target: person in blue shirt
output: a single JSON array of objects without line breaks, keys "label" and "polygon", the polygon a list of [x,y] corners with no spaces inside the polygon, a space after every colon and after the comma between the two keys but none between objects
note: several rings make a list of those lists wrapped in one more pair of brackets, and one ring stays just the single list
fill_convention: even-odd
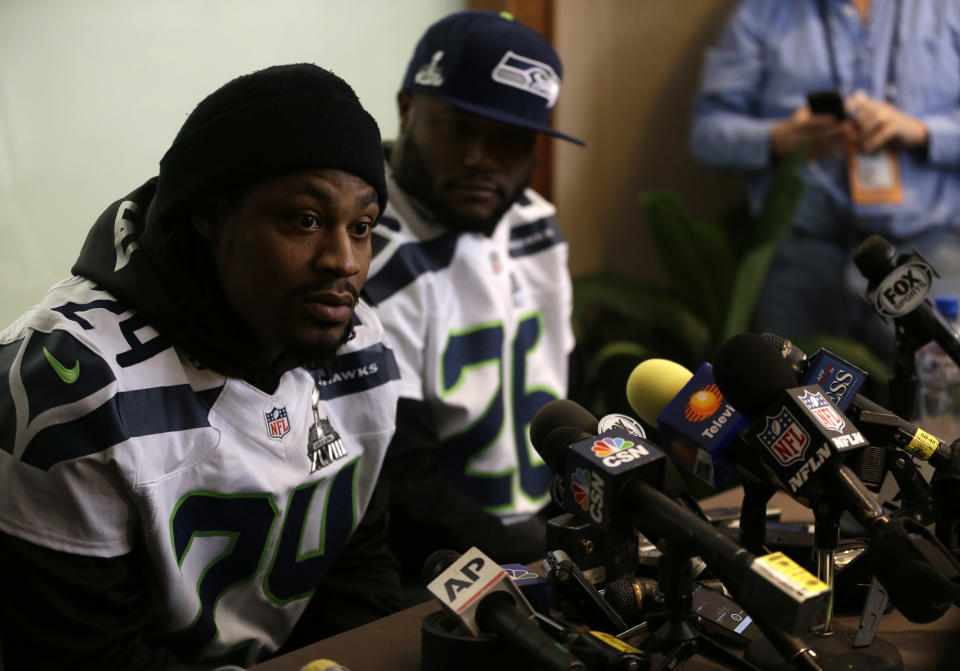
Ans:
[{"label": "person in blue shirt", "polygon": [[[796,208],[792,233],[779,245],[757,306],[755,328],[792,338],[829,333],[859,340],[889,361],[895,347],[892,333],[862,297],[867,282],[851,261],[857,246],[871,234],[881,235],[903,253],[918,249],[940,275],[932,292],[960,294],[960,246],[956,232],[960,219],[960,3],[947,0],[742,0],[714,46],[707,51],[689,139],[693,156],[710,165],[741,170],[747,176],[751,205],[756,212],[769,187],[778,160],[803,147],[808,156],[799,173],[805,186]],[[844,118],[810,111],[807,93],[833,89],[842,96]],[[880,179],[873,197],[865,197],[854,178],[879,160]]]}]

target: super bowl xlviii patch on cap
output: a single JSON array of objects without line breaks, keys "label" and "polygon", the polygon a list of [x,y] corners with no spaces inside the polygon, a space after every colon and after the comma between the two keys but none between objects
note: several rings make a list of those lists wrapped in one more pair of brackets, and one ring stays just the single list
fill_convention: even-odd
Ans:
[{"label": "super bowl xlviii patch on cap", "polygon": [[431,25],[420,39],[408,64],[402,86],[404,90],[424,93],[444,101],[462,110],[488,119],[537,131],[583,145],[582,141],[554,129],[549,122],[552,109],[558,100],[563,74],[562,64],[556,52],[546,38],[509,15],[483,11],[463,11],[451,14]]},{"label": "super bowl xlviii patch on cap", "polygon": [[444,80],[440,62],[444,54],[443,50],[437,50],[432,56],[430,62],[422,66],[417,72],[414,78],[415,83],[422,86],[432,86],[437,87],[443,85]]},{"label": "super bowl xlviii patch on cap", "polygon": [[491,75],[494,81],[523,90],[543,98],[547,101],[546,106],[551,109],[556,101],[560,88],[561,80],[554,70],[547,64],[518,54],[508,50],[493,70]]}]

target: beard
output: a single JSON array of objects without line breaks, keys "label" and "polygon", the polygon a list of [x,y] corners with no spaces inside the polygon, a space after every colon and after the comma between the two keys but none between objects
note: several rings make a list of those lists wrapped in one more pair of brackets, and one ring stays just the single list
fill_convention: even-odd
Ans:
[{"label": "beard", "polygon": [[[348,283],[337,284],[337,289],[342,289],[350,293],[354,299],[354,309],[338,337],[331,338],[303,340],[289,333],[282,335],[283,353],[282,358],[292,364],[306,366],[310,368],[324,368],[330,371],[337,357],[337,353],[340,347],[355,337],[354,317],[361,293]],[[306,285],[291,292],[291,297],[315,288],[322,288],[326,285]]]},{"label": "beard", "polygon": [[441,188],[444,184],[436,184],[428,170],[421,149],[413,138],[412,132],[398,138],[397,143],[401,145],[400,160],[394,168],[394,175],[401,187],[430,210],[441,225],[451,230],[467,233],[479,233],[490,235],[506,211],[518,200],[529,183],[532,172],[532,167],[511,194],[505,189],[499,186],[497,192],[501,199],[501,204],[488,216],[480,217],[467,214],[454,207],[443,197]]}]

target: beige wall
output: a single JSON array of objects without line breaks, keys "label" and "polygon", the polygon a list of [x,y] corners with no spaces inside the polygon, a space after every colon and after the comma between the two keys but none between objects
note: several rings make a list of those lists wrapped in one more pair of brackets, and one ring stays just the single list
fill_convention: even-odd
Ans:
[{"label": "beige wall", "polygon": [[654,189],[675,189],[695,213],[713,221],[742,198],[743,188],[740,179],[694,164],[686,144],[691,99],[698,82],[703,49],[713,40],[736,1],[728,0],[554,0],[554,42],[564,64],[564,84],[554,119],[555,126],[588,142],[586,149],[555,140],[553,150],[553,197],[558,206],[560,225],[571,246],[570,268],[575,277],[598,271],[615,271],[645,279],[658,278],[658,261],[650,252],[639,201],[640,193]]}]

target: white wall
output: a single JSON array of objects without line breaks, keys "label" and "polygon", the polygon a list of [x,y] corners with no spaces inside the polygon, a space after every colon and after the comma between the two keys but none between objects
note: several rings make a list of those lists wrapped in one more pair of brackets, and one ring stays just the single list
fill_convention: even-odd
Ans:
[{"label": "white wall", "polygon": [[203,97],[234,77],[272,64],[311,61],[335,72],[350,83],[387,138],[395,137],[397,125],[394,97],[416,40],[427,26],[445,14],[466,7],[462,0],[0,0],[0,330],[40,299],[49,286],[67,276],[90,226],[107,205],[156,174],[158,163],[187,115]]}]

